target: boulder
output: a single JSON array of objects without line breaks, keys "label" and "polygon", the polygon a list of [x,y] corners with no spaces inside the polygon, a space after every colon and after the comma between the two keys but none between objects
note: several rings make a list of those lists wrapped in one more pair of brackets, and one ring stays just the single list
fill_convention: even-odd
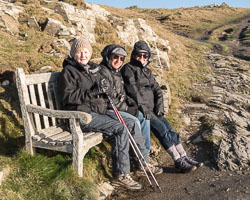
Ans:
[{"label": "boulder", "polygon": [[28,19],[28,25],[29,27],[34,29],[40,31],[41,29],[35,17],[32,17]]},{"label": "boulder", "polygon": [[0,27],[4,28],[4,29],[12,34],[16,34],[19,33],[19,24],[18,20],[19,16],[19,13],[24,11],[24,8],[20,6],[17,6],[12,3],[11,3],[4,1],[1,0],[0,3]]}]

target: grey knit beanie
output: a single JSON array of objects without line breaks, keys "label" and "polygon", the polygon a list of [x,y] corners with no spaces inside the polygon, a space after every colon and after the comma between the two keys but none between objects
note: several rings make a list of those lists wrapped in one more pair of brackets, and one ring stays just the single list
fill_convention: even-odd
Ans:
[{"label": "grey knit beanie", "polygon": [[90,52],[91,56],[92,54],[92,49],[91,45],[88,40],[80,37],[80,38],[74,40],[74,41],[71,47],[70,54],[71,57],[74,58],[75,54],[76,53],[78,49],[85,48],[87,48]]}]

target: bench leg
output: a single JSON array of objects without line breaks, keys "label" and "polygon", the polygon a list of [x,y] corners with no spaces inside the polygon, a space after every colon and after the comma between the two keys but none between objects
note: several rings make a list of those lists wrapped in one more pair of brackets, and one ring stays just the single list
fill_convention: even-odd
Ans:
[{"label": "bench leg", "polygon": [[83,156],[83,153],[79,153],[74,150],[73,151],[73,168],[77,173],[79,177],[83,177],[83,159],[85,155],[85,153]]},{"label": "bench leg", "polygon": [[32,156],[35,155],[36,151],[36,149],[32,146],[32,142],[30,137],[28,140],[26,138],[26,145],[25,143],[26,149],[28,152],[28,153],[32,155]]},{"label": "bench leg", "polygon": [[70,119],[70,128],[72,133],[73,145],[73,163],[73,167],[76,171],[78,173],[79,177],[82,177],[83,175],[83,158],[85,154],[84,155],[83,146],[83,135],[79,124],[79,120],[77,121],[74,119]]},{"label": "bench leg", "polygon": [[80,154],[82,155],[79,155],[76,157],[75,158],[73,153],[73,167],[76,172],[77,172],[79,177],[83,177],[83,160],[85,156],[88,151],[84,151]]}]

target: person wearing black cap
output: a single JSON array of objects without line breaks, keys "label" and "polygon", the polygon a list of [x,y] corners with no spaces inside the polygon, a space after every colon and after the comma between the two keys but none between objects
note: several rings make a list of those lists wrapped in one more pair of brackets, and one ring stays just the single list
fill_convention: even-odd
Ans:
[{"label": "person wearing black cap", "polygon": [[164,111],[163,94],[159,85],[156,81],[153,75],[151,70],[147,67],[150,63],[149,58],[150,60],[151,54],[150,49],[147,43],[141,40],[135,43],[133,50],[131,54],[130,62],[124,65],[124,66],[121,70],[127,95],[134,99],[137,104],[139,109],[143,114],[145,118],[150,120],[151,129],[162,145],[172,158],[174,160],[176,168],[185,173],[190,172],[203,165],[203,163],[197,161],[187,155],[181,143],[178,133],[174,131],[172,127],[167,120],[164,115]]},{"label": "person wearing black cap", "polygon": [[[125,58],[127,54],[125,50],[122,46],[114,44],[106,46],[101,53],[103,60],[100,62],[102,78],[108,81],[108,84],[111,89],[109,94],[108,94],[111,98],[115,106],[120,113],[126,123],[126,119],[131,119],[135,121],[137,125],[141,128],[142,133],[140,132],[134,132],[132,135],[144,157],[147,161],[149,158],[149,154],[146,149],[144,144],[144,140],[142,136],[150,137],[150,126],[149,121],[144,118],[142,113],[138,110],[137,105],[132,98],[128,97],[125,92],[123,79],[120,70],[122,68]],[[162,168],[154,166],[149,163],[149,166],[154,174],[159,174],[163,172]],[[108,104],[108,108],[107,115],[114,116],[114,112],[112,109],[112,105]],[[115,116],[116,120],[118,118]]]},{"label": "person wearing black cap", "polygon": [[[100,66],[90,61],[92,50],[90,43],[84,38],[77,38],[73,43],[71,47],[70,56],[65,59],[63,63],[63,69],[58,78],[57,85],[59,100],[64,110],[74,110],[86,112],[90,114],[92,118],[91,122],[88,124],[81,124],[84,131],[91,131],[102,132],[104,138],[111,140],[112,152],[112,158],[113,176],[117,178],[117,183],[129,189],[137,190],[142,188],[142,185],[135,181],[130,176],[129,139],[127,129],[118,120],[111,117],[106,114],[107,108],[107,103],[104,98],[106,94],[107,85],[102,84],[100,70]],[[127,119],[127,127],[131,133],[140,132],[140,129],[134,121],[135,120]]]}]

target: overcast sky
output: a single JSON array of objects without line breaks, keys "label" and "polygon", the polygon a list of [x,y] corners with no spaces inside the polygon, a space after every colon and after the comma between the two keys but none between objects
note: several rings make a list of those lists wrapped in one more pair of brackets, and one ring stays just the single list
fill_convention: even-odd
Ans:
[{"label": "overcast sky", "polygon": [[172,9],[174,8],[187,7],[202,6],[214,4],[220,5],[224,2],[226,3],[231,7],[232,7],[250,8],[250,0],[199,0],[85,0],[87,3],[100,4],[106,5],[119,8],[126,8],[132,6],[137,6],[140,8],[167,8]]}]

